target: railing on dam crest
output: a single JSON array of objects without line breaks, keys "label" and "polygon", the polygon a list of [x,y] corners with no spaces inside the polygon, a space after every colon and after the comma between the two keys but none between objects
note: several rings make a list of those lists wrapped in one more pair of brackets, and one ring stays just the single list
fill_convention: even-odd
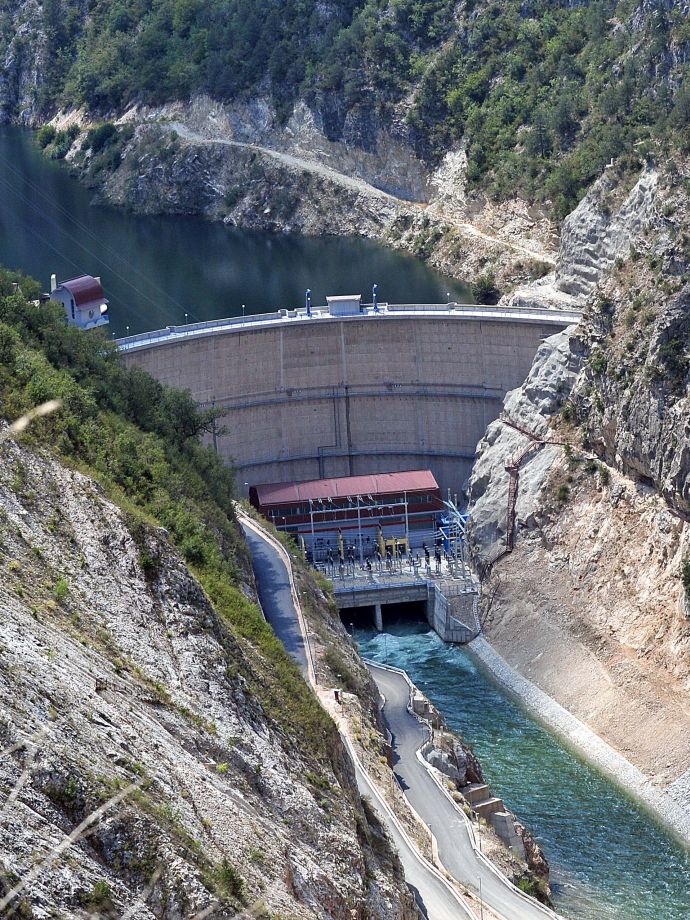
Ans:
[{"label": "railing on dam crest", "polygon": [[579,322],[582,314],[578,311],[532,309],[524,307],[485,306],[450,302],[438,304],[380,304],[376,310],[372,304],[363,305],[360,312],[352,315],[338,315],[330,313],[328,307],[313,308],[309,313],[304,309],[289,310],[285,309],[266,313],[232,317],[182,325],[171,325],[164,328],[117,339],[117,343],[121,350],[126,351],[166,344],[181,339],[219,333],[238,331],[249,328],[265,327],[288,322],[318,322],[334,320],[352,321],[367,318],[374,320],[407,315],[440,316],[495,321],[522,320],[526,322],[539,322],[561,327]]}]

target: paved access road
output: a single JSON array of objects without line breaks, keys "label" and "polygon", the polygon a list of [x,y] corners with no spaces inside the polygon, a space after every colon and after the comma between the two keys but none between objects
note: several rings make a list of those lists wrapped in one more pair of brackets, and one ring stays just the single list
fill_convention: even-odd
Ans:
[{"label": "paved access road", "polygon": [[[392,734],[396,759],[395,770],[411,803],[437,837],[440,859],[451,874],[470,889],[478,891],[481,877],[484,903],[507,920],[544,920],[549,914],[522,897],[499,878],[474,852],[464,820],[438,787],[416,756],[416,750],[426,738],[426,729],[408,711],[409,686],[402,675],[372,666],[373,676],[386,699],[384,714]],[[293,599],[287,566],[281,554],[252,522],[251,526],[240,520],[250,549],[261,605],[267,620],[307,677],[308,672],[305,645]],[[455,893],[419,855],[403,834],[366,774],[355,764],[359,793],[369,795],[398,849],[408,883],[414,890],[423,912],[431,920],[454,920],[468,914],[467,908]]]},{"label": "paved access road", "polygon": [[466,887],[478,893],[480,879],[483,899],[492,909],[510,920],[544,920],[555,915],[529,899],[523,897],[501,879],[476,853],[471,843],[468,827],[463,817],[435,782],[415,753],[428,736],[427,729],[408,710],[409,686],[403,675],[370,664],[372,676],[385,699],[384,718],[393,737],[394,770],[409,802],[437,838],[439,858],[449,873]]},{"label": "paved access road", "polygon": [[[287,569],[281,554],[261,533],[240,519],[249,546],[262,609],[278,636],[296,660],[306,678],[307,674],[307,657],[298,617],[293,601]],[[431,920],[456,920],[460,917],[471,917],[470,913],[459,898],[450,888],[420,857],[400,830],[379,794],[359,764],[355,761],[356,780],[360,794],[369,796],[373,806],[389,832],[398,850],[408,884],[413,890],[424,916]]]},{"label": "paved access road", "polygon": [[292,596],[290,579],[284,559],[268,540],[261,536],[259,531],[240,520],[249,547],[261,606],[267,620],[289,653],[297,662],[305,677],[307,673],[307,657],[303,638],[294,606]]}]

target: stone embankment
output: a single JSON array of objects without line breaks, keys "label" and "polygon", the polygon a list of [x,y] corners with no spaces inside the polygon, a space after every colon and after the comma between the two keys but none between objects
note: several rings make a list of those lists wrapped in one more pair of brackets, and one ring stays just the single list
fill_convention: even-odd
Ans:
[{"label": "stone embankment", "polygon": [[[448,727],[443,716],[416,686],[411,684],[409,709],[419,718],[430,726],[430,739],[419,752],[429,765],[441,775],[440,779],[455,803],[466,815],[476,821],[476,832],[482,839],[482,850],[516,884],[526,884],[538,899],[550,905],[549,866],[544,854],[534,838],[511,811],[506,808],[501,798],[494,795],[485,780],[481,765],[473,750]],[[504,849],[496,844],[499,840]]]}]

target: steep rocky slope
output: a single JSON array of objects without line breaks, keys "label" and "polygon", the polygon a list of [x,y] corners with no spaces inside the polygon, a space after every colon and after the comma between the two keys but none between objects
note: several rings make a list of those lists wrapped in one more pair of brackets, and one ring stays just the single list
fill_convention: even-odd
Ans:
[{"label": "steep rocky slope", "polygon": [[[20,916],[87,916],[98,910],[103,915],[193,917],[213,908],[213,916],[232,916],[242,907],[257,915],[410,918],[415,912],[398,863],[376,821],[362,809],[349,763],[329,720],[316,721],[312,746],[294,743],[254,690],[262,678],[255,650],[231,633],[161,529],[136,528],[91,479],[31,450],[5,443],[0,478],[2,624],[0,686],[4,756],[0,762],[5,799],[2,838],[4,892],[19,884]],[[101,805],[104,813],[65,849],[68,836]],[[128,792],[120,802],[107,803],[120,792]],[[322,757],[324,743],[332,754]]]},{"label": "steep rocky slope", "polygon": [[[478,458],[469,486],[475,555],[487,572],[487,636],[507,660],[588,724],[690,810],[690,629],[687,568],[690,551],[688,490],[690,486],[690,395],[689,390],[690,326],[687,165],[644,171],[632,188],[607,173],[566,223],[558,270],[549,288],[557,288],[561,278],[585,306],[581,324],[543,343],[525,385],[507,396],[503,414],[523,431],[500,421],[493,423],[478,448]],[[554,442],[532,449],[520,466],[514,551],[505,556],[509,474],[505,464],[517,461],[533,438]]]}]

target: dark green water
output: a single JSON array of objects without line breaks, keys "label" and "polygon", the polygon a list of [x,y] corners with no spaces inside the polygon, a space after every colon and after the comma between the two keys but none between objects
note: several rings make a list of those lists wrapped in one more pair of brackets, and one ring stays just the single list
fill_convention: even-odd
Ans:
[{"label": "dark green water", "polygon": [[48,285],[52,271],[62,280],[83,273],[100,275],[111,304],[111,330],[117,335],[145,331],[185,322],[185,312],[190,322],[240,315],[244,303],[248,314],[303,306],[305,289],[311,288],[313,305],[324,303],[326,294],[360,293],[370,302],[372,283],[378,283],[380,301],[436,303],[452,299],[468,301],[467,287],[432,271],[420,261],[367,240],[330,237],[311,238],[240,231],[197,218],[136,216],[111,208],[91,206],[92,194],[71,178],[66,167],[46,160],[36,149],[31,133],[3,126],[0,130],[0,264],[26,272]]},{"label": "dark green water", "polygon": [[556,909],[571,920],[688,920],[690,916],[690,854],[650,820],[648,815],[597,772],[576,757],[500,689],[477,667],[466,650],[445,644],[424,624],[401,623],[382,634],[363,630],[356,633],[363,656],[403,668],[445,716],[450,726],[475,747],[490,785],[533,831],[550,861]]}]

